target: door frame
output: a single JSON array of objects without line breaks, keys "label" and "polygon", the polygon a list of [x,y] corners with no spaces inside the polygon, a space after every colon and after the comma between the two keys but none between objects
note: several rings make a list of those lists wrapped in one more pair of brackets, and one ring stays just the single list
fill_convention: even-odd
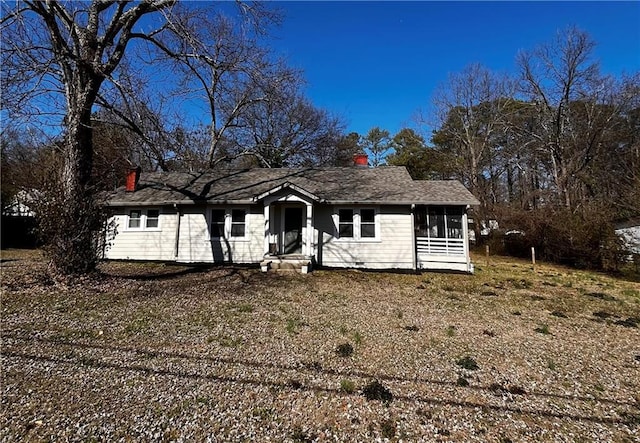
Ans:
[{"label": "door frame", "polygon": [[302,203],[297,204],[285,204],[281,205],[280,209],[280,225],[279,234],[280,240],[278,245],[280,250],[282,254],[285,254],[284,250],[285,234],[286,233],[285,226],[285,214],[287,209],[296,208],[301,210],[301,216],[299,221],[300,225],[301,234],[301,243],[300,250],[299,254],[304,254],[307,241],[306,240],[306,222],[305,224],[306,206]]}]

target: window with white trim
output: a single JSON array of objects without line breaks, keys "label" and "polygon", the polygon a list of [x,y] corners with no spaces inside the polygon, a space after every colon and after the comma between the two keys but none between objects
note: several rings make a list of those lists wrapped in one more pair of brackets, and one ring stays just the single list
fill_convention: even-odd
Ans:
[{"label": "window with white trim", "polygon": [[160,209],[131,209],[128,213],[126,226],[128,230],[158,230],[160,227],[159,220],[160,222]]},{"label": "window with white trim", "polygon": [[142,211],[140,210],[130,210],[129,213],[128,224],[128,228],[131,229],[138,229],[141,227]]},{"label": "window with white trim", "polygon": [[360,238],[375,238],[376,236],[375,209],[360,209]]},{"label": "window with white trim", "polygon": [[336,237],[340,239],[367,240],[378,240],[380,232],[378,210],[375,208],[338,208],[334,216],[337,230]]},{"label": "window with white trim", "polygon": [[210,215],[210,239],[217,239],[227,238],[232,239],[241,239],[246,238],[247,230],[247,220],[248,210],[244,208],[235,208],[231,209],[225,208],[216,208],[211,210]]},{"label": "window with white trim", "polygon": [[340,209],[338,212],[339,225],[338,236],[340,238],[354,238],[354,209]]},{"label": "window with white trim", "polygon": [[146,214],[145,227],[149,229],[158,228],[159,226],[159,210],[157,209],[150,209],[145,212],[147,213]]},{"label": "window with white trim", "polygon": [[231,237],[245,237],[246,225],[246,217],[247,211],[243,209],[231,209]]},{"label": "window with white trim", "polygon": [[226,211],[223,209],[211,209],[211,227],[210,234],[211,238],[225,238],[225,225]]}]

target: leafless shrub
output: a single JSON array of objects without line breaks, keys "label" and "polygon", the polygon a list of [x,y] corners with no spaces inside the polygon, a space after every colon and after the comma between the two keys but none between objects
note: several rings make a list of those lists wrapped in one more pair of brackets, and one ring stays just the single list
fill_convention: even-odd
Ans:
[{"label": "leafless shrub", "polygon": [[536,257],[544,260],[582,268],[601,269],[609,271],[617,270],[626,255],[623,244],[615,234],[610,215],[605,207],[598,205],[583,206],[580,211],[572,211],[565,208],[551,207],[530,211],[513,212],[505,224],[513,227],[524,234],[505,239],[505,249],[508,254],[516,256],[527,257],[531,254],[530,247],[535,247]]}]

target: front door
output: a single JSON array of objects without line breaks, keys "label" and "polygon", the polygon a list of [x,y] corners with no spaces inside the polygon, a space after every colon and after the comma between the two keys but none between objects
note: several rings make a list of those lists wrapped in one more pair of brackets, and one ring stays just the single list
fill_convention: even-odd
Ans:
[{"label": "front door", "polygon": [[302,253],[302,224],[303,208],[299,207],[284,207],[284,214],[283,250],[284,254],[298,254]]}]

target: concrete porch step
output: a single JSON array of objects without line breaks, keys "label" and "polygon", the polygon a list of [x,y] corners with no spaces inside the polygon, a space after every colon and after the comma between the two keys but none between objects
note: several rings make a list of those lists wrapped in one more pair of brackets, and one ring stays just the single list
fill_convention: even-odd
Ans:
[{"label": "concrete porch step", "polygon": [[311,260],[307,259],[293,258],[285,258],[271,257],[269,258],[265,258],[260,264],[262,272],[274,271],[287,272],[297,272],[305,274],[311,272],[312,268]]}]

